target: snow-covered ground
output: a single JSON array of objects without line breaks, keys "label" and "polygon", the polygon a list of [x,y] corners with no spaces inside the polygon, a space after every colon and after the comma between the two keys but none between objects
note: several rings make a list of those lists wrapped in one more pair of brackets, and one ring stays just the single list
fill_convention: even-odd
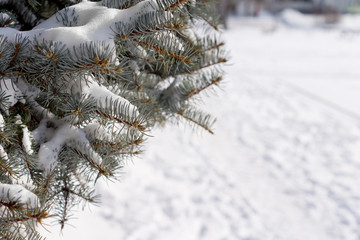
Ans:
[{"label": "snow-covered ground", "polygon": [[206,109],[218,118],[214,136],[200,131],[194,132],[188,127],[169,126],[163,129],[156,129],[148,141],[144,155],[125,168],[122,181],[118,183],[99,183],[98,192],[102,194],[102,204],[77,214],[61,235],[56,227],[44,226],[53,232],[42,231],[49,239],[130,240],[333,240],[360,240],[360,34],[344,32],[342,27],[330,30],[315,28],[289,28],[277,23],[276,30],[272,22],[262,19],[250,26],[243,19],[232,18],[224,35],[231,57],[231,64],[226,68],[227,76],[222,90],[217,95],[206,100]]}]

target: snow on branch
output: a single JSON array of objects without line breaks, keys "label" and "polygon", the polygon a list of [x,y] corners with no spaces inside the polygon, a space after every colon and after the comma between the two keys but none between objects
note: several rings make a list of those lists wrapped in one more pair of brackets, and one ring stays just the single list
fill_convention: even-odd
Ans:
[{"label": "snow on branch", "polygon": [[0,183],[0,203],[1,205],[12,203],[16,203],[16,204],[29,206],[31,208],[35,208],[39,206],[40,202],[37,196],[33,193],[22,186],[17,184],[10,184]]},{"label": "snow on branch", "polygon": [[27,126],[23,124],[22,120],[20,115],[16,115],[15,118],[17,119],[15,123],[16,124],[20,126],[22,130],[23,134],[22,140],[22,144],[24,149],[27,154],[32,155],[33,151],[31,146],[32,142],[32,137],[30,132]]},{"label": "snow on branch", "polygon": [[[64,145],[71,147],[73,147],[80,152],[85,155],[89,154],[89,148],[91,151],[90,143],[86,137],[86,135],[84,131],[71,125],[67,123],[64,123],[54,130],[50,139],[40,145],[39,153],[39,167],[44,170],[48,174],[53,170],[57,163],[59,153]],[[102,157],[92,150],[89,157],[96,163],[99,164],[102,162]],[[39,136],[47,134],[44,131],[42,134],[40,129],[36,129],[35,132],[36,138],[39,139]],[[40,128],[46,131],[46,127],[45,130],[43,124]]]},{"label": "snow on branch", "polygon": [[0,114],[0,131],[3,131],[5,126],[5,121],[2,114]]},{"label": "snow on branch", "polygon": [[122,114],[131,116],[135,117],[139,116],[139,113],[136,107],[133,105],[127,100],[122,97],[115,94],[105,87],[96,82],[94,78],[89,75],[86,77],[86,81],[80,80],[80,88],[78,85],[77,88],[79,90],[81,89],[82,94],[89,98],[93,98],[96,102],[98,107],[103,108],[104,108],[108,105],[109,101],[112,102],[116,102],[120,105],[125,105],[129,106],[128,108],[128,112],[126,113],[122,113]]},{"label": "snow on branch", "polygon": [[[88,2],[86,1],[62,10],[57,14],[37,26],[33,30],[27,31],[20,31],[10,28],[4,28],[0,29],[0,34],[6,37],[11,42],[15,42],[16,37],[20,35],[24,38],[28,38],[31,42],[35,39],[40,42],[44,40],[61,42],[66,45],[69,50],[91,41],[98,42],[104,41],[111,48],[115,48],[115,46],[112,28],[116,22],[131,23],[138,17],[146,13],[157,10],[157,4],[153,1],[149,0],[141,2],[130,8],[123,10],[112,8],[108,8],[101,5],[101,2]],[[67,26],[68,22],[64,16],[73,15],[76,11],[76,21],[72,22],[71,26]]]},{"label": "snow on branch", "polygon": [[[79,201],[93,202],[93,184],[99,176],[115,177],[126,158],[141,153],[141,146],[151,127],[165,122],[170,118],[183,119],[195,126],[199,126],[212,133],[211,126],[214,121],[209,115],[198,110],[192,105],[201,93],[218,85],[222,78],[218,66],[226,61],[220,48],[223,44],[197,31],[194,10],[198,6],[195,0],[114,0],[84,1],[63,9],[32,29],[27,31],[7,27],[0,28],[0,212],[13,203],[22,207],[16,211],[18,221],[9,227],[28,227],[22,223],[23,219],[37,218],[43,213],[34,211],[55,207],[51,212],[58,217],[62,227],[68,219],[71,207],[77,205]],[[0,1],[0,5],[7,2],[18,7],[15,0]],[[0,22],[5,26],[15,26],[6,22],[6,15]],[[14,213],[8,208],[6,219],[12,218]],[[28,186],[16,184],[22,179],[26,179]],[[20,0],[26,6],[29,0]],[[0,219],[0,237],[3,230]],[[33,9],[36,17],[39,12]]]},{"label": "snow on branch", "polygon": [[2,145],[0,145],[0,158],[6,160],[6,161],[9,160],[8,156]]},{"label": "snow on branch", "polygon": [[19,101],[23,103],[25,103],[22,92],[19,89],[10,78],[6,78],[1,81],[0,82],[0,92],[3,92],[6,100],[3,104],[4,105],[0,105],[1,109],[7,114],[9,114],[9,108],[13,106]]}]

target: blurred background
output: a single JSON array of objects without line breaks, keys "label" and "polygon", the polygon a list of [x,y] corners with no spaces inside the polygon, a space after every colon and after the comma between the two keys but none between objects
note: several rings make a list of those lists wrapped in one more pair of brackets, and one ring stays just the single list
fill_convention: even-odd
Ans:
[{"label": "blurred background", "polygon": [[153,136],[149,138],[143,156],[126,166],[122,179],[119,183],[99,182],[96,191],[103,196],[99,207],[86,206],[84,212],[80,210],[61,235],[58,228],[46,222],[42,231],[50,239],[167,240],[360,240],[360,60],[360,0],[282,0],[223,0],[216,5],[223,23],[222,35],[231,59],[225,69],[226,77],[217,94],[204,98],[204,108],[217,117],[214,136],[198,130],[194,131],[187,126],[168,126],[162,129],[154,129]]},{"label": "blurred background", "polygon": [[[298,13],[299,20],[305,20],[304,23],[309,22],[304,19],[300,19],[302,13],[304,14],[316,17],[318,21],[323,27],[333,27],[333,25],[342,22],[342,18],[344,15],[353,14],[351,15],[359,14],[360,10],[360,0],[221,0],[218,7],[221,20],[227,28],[226,20],[229,16],[250,17],[261,17],[265,15],[269,15],[277,17],[288,17],[287,10],[293,10],[293,17],[295,17],[295,12]],[[295,18],[290,20],[296,20]],[[284,19],[286,23],[286,19]]]}]

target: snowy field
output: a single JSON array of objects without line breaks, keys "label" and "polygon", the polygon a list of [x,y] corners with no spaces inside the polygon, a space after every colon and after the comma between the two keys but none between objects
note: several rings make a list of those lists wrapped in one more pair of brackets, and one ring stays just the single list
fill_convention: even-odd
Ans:
[{"label": "snowy field", "polygon": [[[277,23],[273,20],[261,19],[257,21],[232,18],[224,35],[231,56],[231,64],[226,68],[227,74],[222,90],[216,96],[206,100],[206,109],[218,118],[214,136],[200,130],[193,133],[190,127],[168,127],[153,131],[154,138],[148,139],[144,155],[125,168],[121,183],[99,183],[98,192],[103,196],[100,207],[86,207],[85,212],[78,211],[61,236],[56,228],[45,225],[52,233],[43,232],[50,239],[74,240],[78,239],[101,240],[360,240],[360,35],[349,18],[334,29],[324,29],[311,25],[317,21],[308,19],[304,26]],[[293,18],[298,24],[300,15]]]}]

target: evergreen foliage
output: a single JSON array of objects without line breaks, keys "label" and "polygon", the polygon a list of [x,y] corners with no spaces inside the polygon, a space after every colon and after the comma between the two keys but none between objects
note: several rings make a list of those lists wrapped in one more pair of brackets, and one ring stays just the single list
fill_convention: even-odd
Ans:
[{"label": "evergreen foliage", "polygon": [[[209,11],[207,3],[188,0],[108,0],[78,3],[74,0],[0,0],[0,112],[0,236],[4,239],[41,239],[35,228],[47,218],[56,218],[62,229],[71,216],[71,208],[81,203],[97,203],[97,198],[94,194],[94,184],[99,177],[116,178],[125,161],[140,153],[143,141],[149,134],[151,128],[167,121],[186,121],[211,133],[214,119],[196,108],[201,93],[218,86],[222,78],[221,65],[226,62],[225,53],[213,30],[217,28],[216,20]],[[203,23],[207,26],[205,31],[198,26]]]}]

